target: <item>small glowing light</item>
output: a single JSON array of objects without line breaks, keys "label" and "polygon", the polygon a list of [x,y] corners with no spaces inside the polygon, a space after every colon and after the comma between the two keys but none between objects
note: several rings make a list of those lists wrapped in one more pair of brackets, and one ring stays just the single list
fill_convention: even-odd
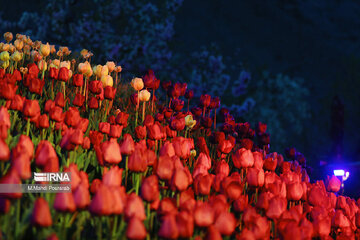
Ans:
[{"label": "small glowing light", "polygon": [[345,176],[345,171],[343,170],[337,169],[339,170],[335,170],[333,171],[335,176]]}]

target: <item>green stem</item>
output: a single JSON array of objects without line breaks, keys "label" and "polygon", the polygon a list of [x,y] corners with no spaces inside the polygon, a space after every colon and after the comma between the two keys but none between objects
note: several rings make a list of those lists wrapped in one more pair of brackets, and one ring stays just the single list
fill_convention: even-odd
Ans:
[{"label": "green stem", "polygon": [[128,175],[128,155],[126,155],[125,160],[125,189],[127,189],[127,185]]},{"label": "green stem", "polygon": [[142,116],[142,122],[144,122],[145,112],[145,106],[146,102],[143,102]]},{"label": "green stem", "polygon": [[140,180],[141,174],[137,173],[133,173],[135,174],[136,184],[136,194],[139,195],[138,192],[139,192]]},{"label": "green stem", "polygon": [[102,218],[100,217],[98,218],[99,222],[99,223],[97,227],[97,239],[100,240],[102,239]]},{"label": "green stem", "polygon": [[26,136],[29,136],[30,126],[30,118],[28,118],[27,123],[27,127]]}]

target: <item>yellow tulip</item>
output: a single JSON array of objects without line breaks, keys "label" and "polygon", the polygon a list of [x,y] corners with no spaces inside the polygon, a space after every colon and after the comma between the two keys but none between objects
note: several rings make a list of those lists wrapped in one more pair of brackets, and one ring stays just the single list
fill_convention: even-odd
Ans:
[{"label": "yellow tulip", "polygon": [[23,55],[23,54],[18,51],[16,51],[12,54],[11,58],[13,61],[18,62],[22,59]]},{"label": "yellow tulip", "polygon": [[105,76],[108,75],[109,71],[107,65],[104,65],[101,70],[101,76]]},{"label": "yellow tulip", "polygon": [[141,90],[139,94],[139,100],[142,102],[146,102],[150,100],[151,94],[147,89],[143,89],[145,90]]},{"label": "yellow tulip", "polygon": [[96,65],[98,66],[94,66],[93,69],[94,74],[99,78],[101,78],[102,65]]},{"label": "yellow tulip", "polygon": [[9,65],[9,61],[0,61],[0,67],[4,69],[6,69]]},{"label": "yellow tulip", "polygon": [[106,67],[107,66],[110,73],[114,71],[115,67],[115,63],[113,61],[109,61],[106,63]]},{"label": "yellow tulip", "polygon": [[0,53],[0,60],[4,62],[8,61],[10,58],[9,53],[6,51],[4,51]]},{"label": "yellow tulip", "polygon": [[140,89],[143,89],[144,85],[142,78],[134,78],[133,80],[132,78],[131,85],[136,91],[142,90]]},{"label": "yellow tulip", "polygon": [[113,78],[109,75],[105,75],[101,77],[101,82],[102,82],[104,89],[107,85],[108,86],[112,87],[113,85]]},{"label": "yellow tulip", "polygon": [[15,46],[17,50],[21,50],[23,48],[24,44],[25,43],[21,40],[19,39],[16,39],[14,43]]},{"label": "yellow tulip", "polygon": [[187,115],[185,118],[185,124],[188,129],[192,129],[196,124],[196,120],[194,120],[192,115]]},{"label": "yellow tulip", "polygon": [[196,153],[197,154],[195,149],[194,149],[190,151],[190,155],[193,157],[196,157]]},{"label": "yellow tulip", "polygon": [[42,60],[38,62],[38,67],[40,71],[46,71],[47,69],[47,65],[46,61]]},{"label": "yellow tulip", "polygon": [[47,57],[50,53],[50,47],[49,43],[45,44],[41,44],[40,49],[40,53],[43,57]]},{"label": "yellow tulip", "polygon": [[70,61],[62,61],[60,64],[60,68],[65,67],[70,70],[71,65]]}]

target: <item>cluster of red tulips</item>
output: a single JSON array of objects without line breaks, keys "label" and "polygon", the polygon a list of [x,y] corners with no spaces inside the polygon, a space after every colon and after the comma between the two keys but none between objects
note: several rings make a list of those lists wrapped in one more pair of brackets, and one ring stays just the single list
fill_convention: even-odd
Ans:
[{"label": "cluster of red tulips", "polygon": [[266,130],[266,124],[259,123],[253,130],[249,123],[237,123],[227,109],[220,109],[220,99],[203,94],[196,106],[193,91],[188,89],[186,84],[158,80],[151,69],[144,77],[132,79],[130,84],[121,80],[121,67],[110,61],[103,65],[91,65],[92,53],[84,49],[75,59],[67,47],[55,48],[18,33],[14,42],[12,33],[4,33],[5,42],[0,44],[0,184],[33,184],[32,172],[71,172],[71,192],[55,193],[0,193],[0,239],[160,239],[292,239],[360,239],[360,201],[336,194],[341,189],[341,182],[335,175],[325,180],[311,183],[305,169],[306,161],[303,155],[290,148],[284,156],[269,150],[270,137]]}]

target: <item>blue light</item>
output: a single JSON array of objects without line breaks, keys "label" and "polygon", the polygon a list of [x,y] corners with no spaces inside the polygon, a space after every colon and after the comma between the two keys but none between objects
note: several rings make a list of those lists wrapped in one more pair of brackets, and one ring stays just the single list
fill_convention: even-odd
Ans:
[{"label": "blue light", "polygon": [[333,171],[335,176],[343,176],[341,177],[345,176],[345,171],[341,169],[338,169]]}]

